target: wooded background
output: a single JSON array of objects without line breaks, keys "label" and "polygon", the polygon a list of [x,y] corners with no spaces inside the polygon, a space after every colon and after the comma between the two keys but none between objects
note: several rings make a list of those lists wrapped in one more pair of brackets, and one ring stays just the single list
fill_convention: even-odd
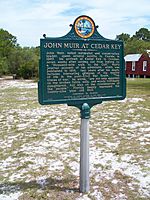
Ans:
[{"label": "wooded background", "polygon": [[[38,77],[39,53],[39,47],[21,47],[17,42],[17,37],[13,35],[6,30],[2,29],[0,29],[0,77],[4,75],[14,75],[15,73],[16,78],[20,78],[29,79]],[[149,30],[145,28],[141,28],[132,36],[126,33],[122,33],[122,34],[116,36],[116,40],[123,40],[125,49],[125,55],[135,53],[143,53],[150,49],[150,32]]]}]

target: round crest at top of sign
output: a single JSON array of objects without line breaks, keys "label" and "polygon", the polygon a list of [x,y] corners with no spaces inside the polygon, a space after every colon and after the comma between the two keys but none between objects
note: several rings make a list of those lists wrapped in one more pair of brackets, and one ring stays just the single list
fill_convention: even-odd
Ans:
[{"label": "round crest at top of sign", "polygon": [[82,38],[86,39],[87,38],[91,37],[93,34],[95,30],[95,25],[94,21],[89,17],[84,15],[83,16],[79,16],[75,21],[74,23],[74,27],[76,34]]}]

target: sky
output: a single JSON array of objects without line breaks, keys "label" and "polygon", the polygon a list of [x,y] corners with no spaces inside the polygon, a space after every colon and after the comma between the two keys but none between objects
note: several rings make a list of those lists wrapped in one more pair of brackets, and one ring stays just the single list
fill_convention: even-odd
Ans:
[{"label": "sky", "polygon": [[150,29],[150,0],[0,0],[0,28],[6,30],[13,35],[17,37],[17,41],[22,47],[26,46],[31,47],[35,47],[40,45],[40,39],[45,34],[49,37],[60,37],[66,35],[71,29],[69,25],[74,23],[74,21],[78,16],[83,15],[87,15],[94,20],[95,24],[99,26],[98,31],[103,37],[110,39],[115,39],[117,34],[118,35],[122,33],[128,33],[131,37],[137,31],[141,28],[146,28]]}]

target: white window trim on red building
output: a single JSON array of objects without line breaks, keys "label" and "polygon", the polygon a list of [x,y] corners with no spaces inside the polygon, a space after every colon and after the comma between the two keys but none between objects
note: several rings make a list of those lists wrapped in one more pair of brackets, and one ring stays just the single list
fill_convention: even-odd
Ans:
[{"label": "white window trim on red building", "polygon": [[143,71],[146,71],[147,69],[147,61],[143,61]]},{"label": "white window trim on red building", "polygon": [[136,62],[134,61],[132,61],[132,71],[135,71]]}]

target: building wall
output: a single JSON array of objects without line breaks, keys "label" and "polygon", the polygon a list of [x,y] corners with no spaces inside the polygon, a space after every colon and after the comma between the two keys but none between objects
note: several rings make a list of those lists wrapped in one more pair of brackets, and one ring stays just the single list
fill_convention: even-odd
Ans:
[{"label": "building wall", "polygon": [[[142,77],[146,77],[144,76],[149,77],[150,77],[150,58],[147,54],[143,54],[140,58],[138,62],[137,60],[135,63],[135,71],[132,71],[132,62],[130,61],[131,62],[126,62],[126,73],[127,77],[129,75],[133,76],[133,74],[136,78],[138,76]],[[147,70],[145,71],[143,71],[143,61],[147,61]]]}]

